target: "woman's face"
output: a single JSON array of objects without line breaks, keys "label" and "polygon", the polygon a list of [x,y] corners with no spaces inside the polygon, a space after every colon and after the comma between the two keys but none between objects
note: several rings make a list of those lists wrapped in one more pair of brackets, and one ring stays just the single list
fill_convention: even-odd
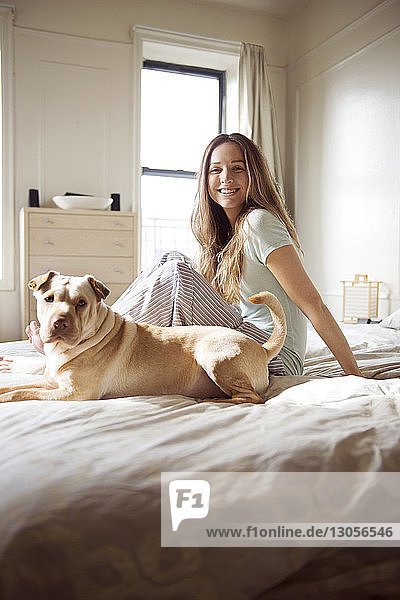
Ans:
[{"label": "woman's face", "polygon": [[249,183],[249,179],[243,154],[241,148],[235,142],[225,142],[216,147],[213,151],[211,155],[210,165],[208,175],[208,190],[212,199],[223,208],[232,226],[233,226],[239,213],[245,201]]}]

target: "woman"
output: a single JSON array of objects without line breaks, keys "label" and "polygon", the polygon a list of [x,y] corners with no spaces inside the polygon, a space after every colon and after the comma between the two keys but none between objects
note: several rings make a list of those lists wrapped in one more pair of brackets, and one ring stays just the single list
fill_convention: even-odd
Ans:
[{"label": "woman", "polygon": [[265,289],[275,294],[280,301],[286,314],[288,333],[280,354],[288,374],[302,374],[306,342],[306,316],[335,356],[346,374],[362,375],[342,332],[306,273],[299,256],[301,252],[297,235],[278,190],[271,176],[265,160],[257,146],[242,134],[221,134],[211,142],[205,152],[200,172],[198,204],[193,214],[192,223],[194,233],[201,246],[200,271],[225,299],[232,303],[239,302],[243,318],[270,334],[272,330],[272,320],[267,307],[250,303],[247,298],[257,292]]},{"label": "woman", "polygon": [[[248,297],[260,291],[267,290],[275,294],[280,301],[286,314],[288,333],[280,355],[270,363],[270,373],[277,374],[302,374],[306,342],[306,316],[335,356],[346,374],[362,375],[351,351],[339,327],[304,270],[300,257],[301,251],[297,235],[278,190],[271,176],[264,158],[255,144],[243,135],[236,134],[222,134],[213,139],[206,149],[201,163],[197,204],[192,215],[192,229],[200,245],[199,272],[195,271],[187,258],[177,253],[170,253],[162,257],[161,261],[140,275],[112,307],[122,314],[130,314],[138,321],[164,326],[185,325],[221,325],[236,328],[263,344],[272,333],[272,319],[266,306],[250,304]],[[30,340],[40,352],[43,348],[36,324],[31,323],[26,330]],[[242,315],[233,305],[240,306]]]}]

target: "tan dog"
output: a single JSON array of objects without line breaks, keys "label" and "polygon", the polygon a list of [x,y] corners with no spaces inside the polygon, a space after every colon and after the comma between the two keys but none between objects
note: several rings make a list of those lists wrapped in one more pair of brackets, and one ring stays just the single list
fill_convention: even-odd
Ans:
[{"label": "tan dog", "polygon": [[51,271],[34,279],[28,284],[37,299],[40,333],[47,359],[44,377],[40,382],[11,388],[0,388],[0,401],[43,400],[79,400],[146,395],[180,394],[205,400],[210,398],[240,403],[247,402],[260,403],[268,385],[268,362],[279,353],[286,335],[286,320],[281,305],[272,293],[262,292],[249,299],[256,304],[265,304],[270,308],[274,324],[274,332],[264,347],[238,331],[223,327],[158,327],[134,322],[130,317],[122,317],[103,303],[110,290],[92,276],[70,277]]}]

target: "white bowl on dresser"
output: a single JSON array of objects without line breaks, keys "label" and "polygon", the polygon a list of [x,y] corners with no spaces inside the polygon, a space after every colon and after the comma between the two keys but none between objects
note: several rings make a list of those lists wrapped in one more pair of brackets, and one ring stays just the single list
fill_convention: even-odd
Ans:
[{"label": "white bowl on dresser", "polygon": [[88,196],[76,195],[66,195],[62,196],[56,196],[52,198],[53,202],[60,208],[66,210],[78,209],[83,210],[105,210],[112,204],[113,200],[112,198]]}]

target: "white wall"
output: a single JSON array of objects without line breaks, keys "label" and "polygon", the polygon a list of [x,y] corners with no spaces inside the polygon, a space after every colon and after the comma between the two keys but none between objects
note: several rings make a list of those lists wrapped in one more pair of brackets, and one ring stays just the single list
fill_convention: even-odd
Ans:
[{"label": "white wall", "polygon": [[[221,39],[250,42],[265,45],[272,66],[272,76],[284,148],[286,78],[285,65],[286,49],[284,39],[285,24],[280,20],[240,10],[201,5],[190,0],[117,0],[102,2],[95,0],[15,0],[16,88],[16,185],[15,212],[17,245],[15,249],[16,289],[12,292],[0,292],[0,340],[18,339],[20,335],[18,225],[19,207],[28,205],[28,188],[39,188],[43,205],[49,205],[51,196],[68,191],[105,194],[121,192],[122,210],[130,210],[134,204],[132,184],[132,150],[135,134],[131,126],[132,121],[133,83],[131,27],[136,24]],[[76,144],[75,139],[81,139],[82,143]]]},{"label": "white wall", "polygon": [[288,106],[287,181],[290,197],[295,206],[296,222],[305,253],[305,264],[310,275],[337,318],[341,318],[341,279],[352,279],[355,273],[367,273],[371,279],[383,281],[390,292],[390,299],[381,301],[381,316],[400,306],[400,183],[399,179],[400,139],[400,2],[391,0],[380,4],[295,61],[288,69]]},{"label": "white wall", "polygon": [[342,32],[353,23],[355,24],[364,16],[368,16],[372,10],[382,4],[383,0],[309,0],[304,9],[293,14],[286,22],[290,43],[287,49],[287,64],[291,65],[310,51],[314,49],[320,49],[322,44]]}]

